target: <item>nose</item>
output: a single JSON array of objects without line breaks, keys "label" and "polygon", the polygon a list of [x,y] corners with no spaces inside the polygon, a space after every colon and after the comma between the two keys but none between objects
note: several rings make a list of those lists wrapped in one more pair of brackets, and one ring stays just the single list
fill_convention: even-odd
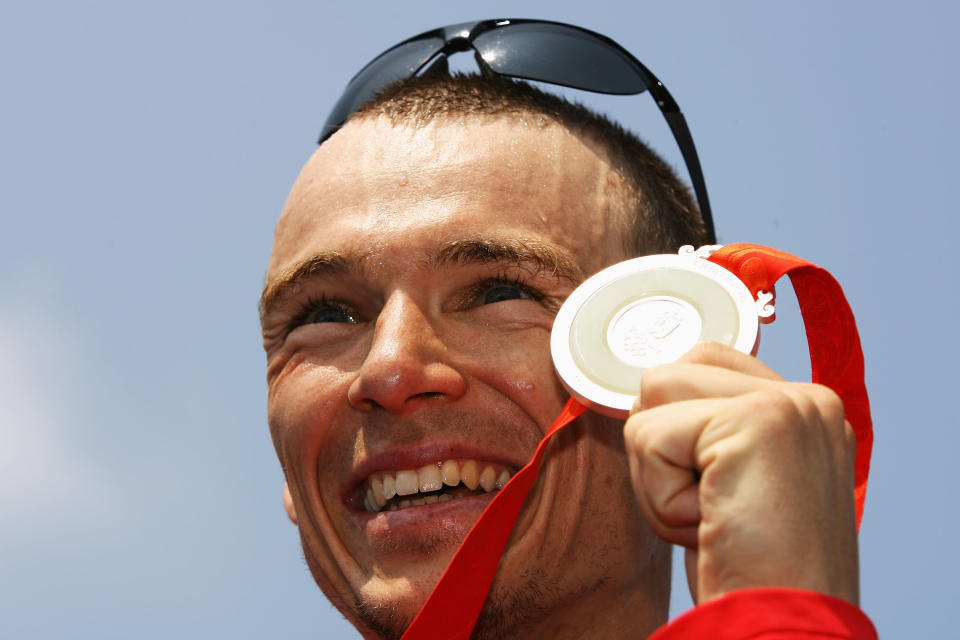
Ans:
[{"label": "nose", "polygon": [[376,320],[372,342],[358,373],[348,388],[348,402],[356,409],[367,411],[379,408],[395,414],[406,414],[427,403],[454,400],[462,396],[466,389],[466,379],[450,360],[451,353],[426,314],[413,300],[401,293],[394,293],[387,301]]}]

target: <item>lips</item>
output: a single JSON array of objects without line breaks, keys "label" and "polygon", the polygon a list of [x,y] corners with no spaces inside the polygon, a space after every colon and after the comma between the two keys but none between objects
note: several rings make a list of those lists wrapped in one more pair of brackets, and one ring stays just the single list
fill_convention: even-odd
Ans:
[{"label": "lips", "polygon": [[469,496],[495,492],[504,486],[513,474],[515,470],[501,464],[473,459],[446,459],[414,469],[381,470],[370,475],[361,489],[364,509],[370,513],[399,510],[411,507],[447,501]]}]

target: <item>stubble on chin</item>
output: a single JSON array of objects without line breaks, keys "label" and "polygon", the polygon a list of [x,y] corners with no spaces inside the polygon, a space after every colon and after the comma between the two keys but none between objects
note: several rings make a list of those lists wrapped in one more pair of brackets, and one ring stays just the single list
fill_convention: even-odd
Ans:
[{"label": "stubble on chin", "polygon": [[553,613],[567,602],[581,598],[586,594],[602,587],[608,578],[601,577],[592,584],[581,584],[578,589],[570,591],[570,585],[561,585],[558,577],[549,577],[541,568],[529,568],[521,577],[519,584],[512,586],[504,585],[496,586],[488,598],[471,635],[471,640],[495,640],[528,636]]},{"label": "stubble on chin", "polygon": [[[568,600],[579,598],[603,586],[606,577],[591,585],[582,584],[580,589],[572,593],[562,593],[557,579],[548,577],[542,569],[531,569],[522,576],[519,584],[513,586],[501,585],[495,586],[478,618],[470,640],[502,640],[528,634]],[[357,597],[352,612],[369,632],[361,631],[367,639],[399,640],[413,619],[401,613],[396,605]]]},{"label": "stubble on chin", "polygon": [[361,634],[366,640],[398,640],[413,619],[401,615],[397,606],[384,603],[378,603],[368,598],[363,598],[356,594],[345,596],[335,589],[332,581],[325,575],[320,564],[316,559],[301,532],[303,558],[316,583],[330,602]]},{"label": "stubble on chin", "polygon": [[362,627],[356,624],[356,620],[352,620],[356,626],[360,629],[363,636],[369,640],[377,639],[382,640],[399,640],[412,621],[410,617],[401,613],[395,604],[375,602],[358,597],[355,601],[353,611],[357,620],[364,626]]}]

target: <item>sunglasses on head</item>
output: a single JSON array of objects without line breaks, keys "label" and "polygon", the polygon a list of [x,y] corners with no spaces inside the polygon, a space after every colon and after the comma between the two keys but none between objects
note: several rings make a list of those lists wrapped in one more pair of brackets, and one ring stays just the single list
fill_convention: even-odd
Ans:
[{"label": "sunglasses on head", "polygon": [[690,177],[710,244],[717,242],[704,179],[692,137],[679,107],[666,88],[646,67],[616,42],[600,34],[568,24],[548,21],[517,19],[499,19],[455,24],[425,32],[389,48],[371,61],[353,77],[327,119],[319,140],[320,144],[341,127],[350,114],[391,84],[413,77],[436,65],[445,70],[447,57],[458,52],[473,51],[482,72],[526,80],[537,81],[604,94],[631,95],[649,91],[667,122],[680,149]]}]

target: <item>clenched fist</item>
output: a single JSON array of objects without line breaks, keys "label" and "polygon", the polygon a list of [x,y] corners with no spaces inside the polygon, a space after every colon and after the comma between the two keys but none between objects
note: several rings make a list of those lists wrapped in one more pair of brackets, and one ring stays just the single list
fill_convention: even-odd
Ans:
[{"label": "clenched fist", "polygon": [[634,490],[647,520],[661,538],[687,548],[687,574],[694,601],[701,604],[738,588],[773,586],[803,588],[859,603],[858,551],[853,493],[855,438],[838,395],[822,385],[788,382],[756,359],[716,343],[703,343],[675,363],[647,370],[624,433]]}]

